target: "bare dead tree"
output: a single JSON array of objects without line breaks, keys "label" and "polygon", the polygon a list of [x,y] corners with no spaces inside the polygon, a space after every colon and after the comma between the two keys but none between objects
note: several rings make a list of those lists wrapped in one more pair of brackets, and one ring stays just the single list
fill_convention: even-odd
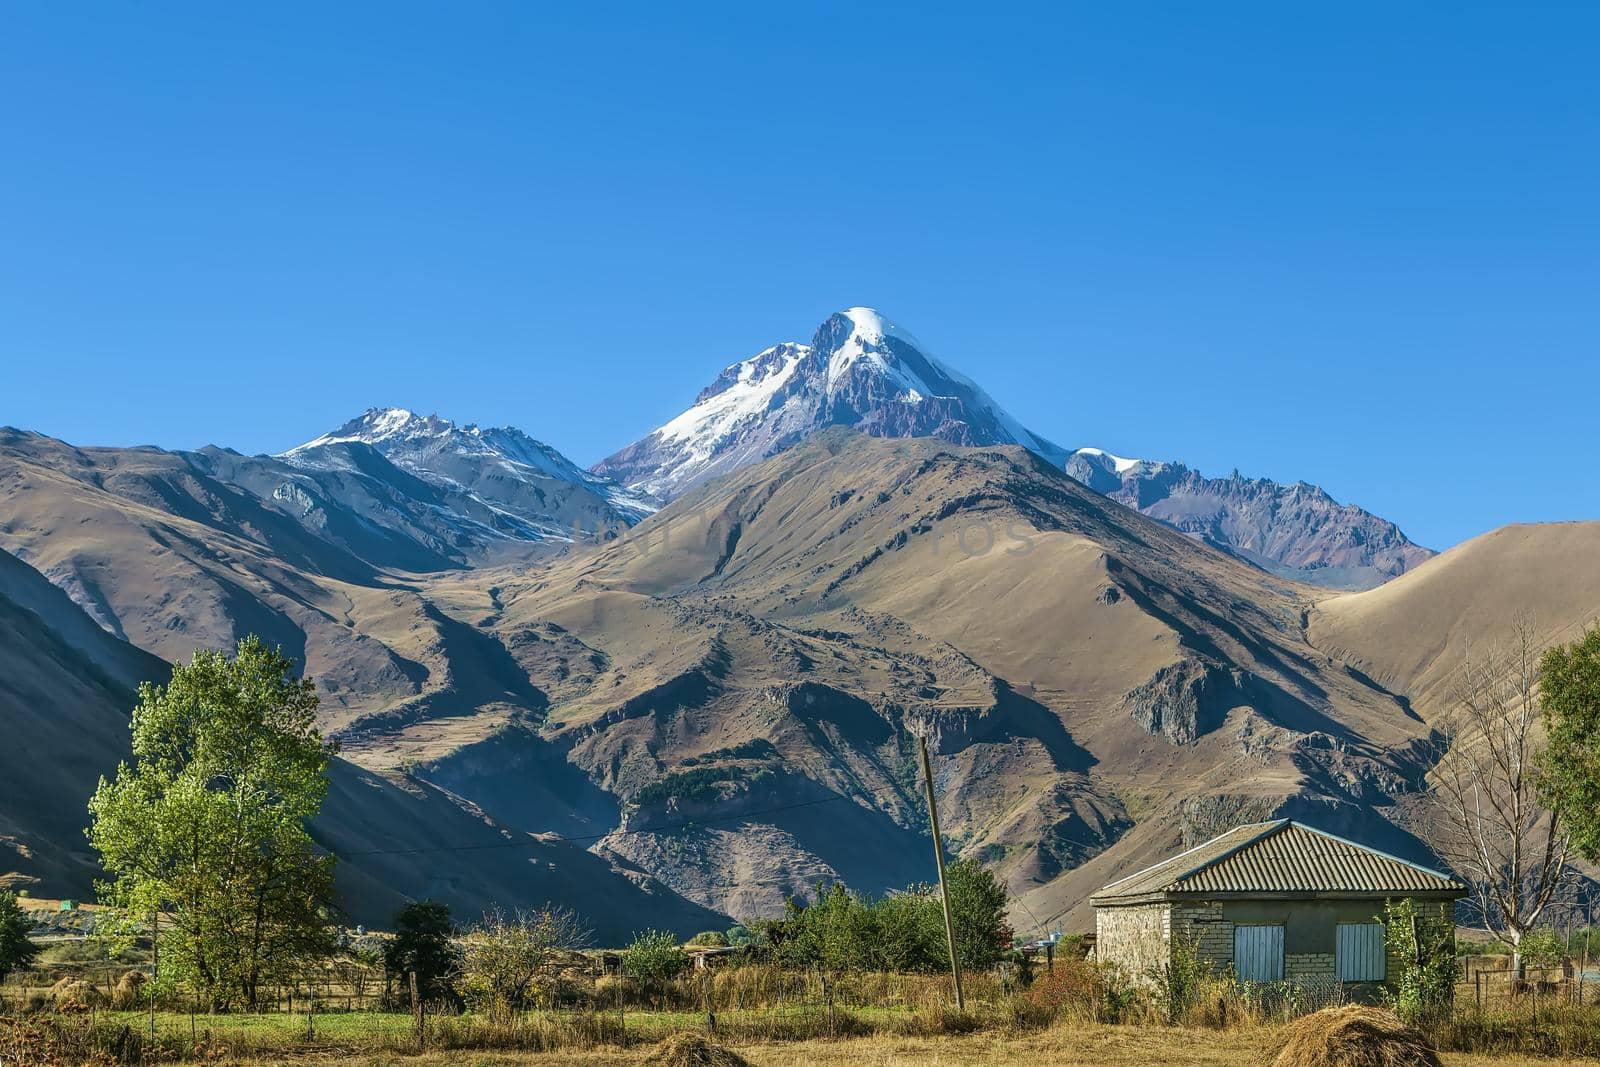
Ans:
[{"label": "bare dead tree", "polygon": [[1468,654],[1457,678],[1455,707],[1444,731],[1436,773],[1433,846],[1470,888],[1469,903],[1491,935],[1511,949],[1516,977],[1523,977],[1522,939],[1564,904],[1574,885],[1567,835],[1558,814],[1540,803],[1538,773],[1544,742],[1538,691],[1541,652],[1531,620],[1516,621],[1504,646],[1488,655]]},{"label": "bare dead tree", "polygon": [[510,913],[496,905],[484,914],[483,920],[468,932],[463,940],[464,955],[463,968],[468,990],[484,1000],[491,1013],[504,1016],[526,1008],[530,988],[541,975],[553,955],[587,946],[591,936],[587,925],[572,909],[548,905],[537,909],[519,909]]}]

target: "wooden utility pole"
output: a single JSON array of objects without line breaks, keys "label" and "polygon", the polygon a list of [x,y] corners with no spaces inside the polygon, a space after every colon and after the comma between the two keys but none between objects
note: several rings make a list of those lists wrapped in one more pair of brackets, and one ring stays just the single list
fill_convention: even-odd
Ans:
[{"label": "wooden utility pole", "polygon": [[961,971],[957,949],[949,889],[947,880],[931,765],[925,735],[919,735],[918,739],[938,875],[941,893],[944,919],[958,1011],[964,1013],[964,996]]}]

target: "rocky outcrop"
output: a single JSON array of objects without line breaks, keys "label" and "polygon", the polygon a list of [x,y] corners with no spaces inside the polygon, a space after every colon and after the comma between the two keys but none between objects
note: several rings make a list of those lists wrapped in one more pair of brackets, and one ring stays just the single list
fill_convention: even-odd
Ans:
[{"label": "rocky outcrop", "polygon": [[1123,705],[1128,714],[1150,734],[1163,736],[1175,745],[1190,744],[1220,724],[1228,710],[1243,703],[1244,672],[1195,658],[1188,658],[1159,669],[1149,680],[1125,695]]}]

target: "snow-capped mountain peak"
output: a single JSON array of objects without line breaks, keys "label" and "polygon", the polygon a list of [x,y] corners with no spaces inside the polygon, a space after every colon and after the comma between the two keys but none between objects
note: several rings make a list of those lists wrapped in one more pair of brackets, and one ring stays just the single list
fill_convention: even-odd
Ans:
[{"label": "snow-capped mountain peak", "polygon": [[381,408],[374,407],[336,429],[283,453],[282,458],[288,458],[311,449],[336,444],[357,442],[376,446],[380,443],[400,438],[438,437],[454,429],[453,423],[435,415],[424,417],[404,408],[394,407]]},{"label": "snow-capped mountain peak", "polygon": [[911,334],[896,325],[871,308],[855,307],[839,313],[835,318],[843,318],[850,323],[851,329],[829,356],[827,364],[827,382],[831,389],[856,365],[865,362],[877,373],[890,377],[903,386],[905,395],[914,400],[934,394],[931,387],[908,368],[898,365],[887,342],[890,337],[920,352],[921,346]]},{"label": "snow-capped mountain peak", "polygon": [[435,414],[423,416],[401,407],[373,407],[342,426],[283,453],[279,458],[302,468],[329,470],[352,468],[349,446],[366,446],[403,471],[446,492],[476,523],[498,525],[513,539],[570,539],[575,527],[585,531],[636,522],[657,510],[660,504],[646,495],[585,471],[554,448],[513,427],[481,427],[476,424],[459,424]]},{"label": "snow-capped mountain peak", "polygon": [[877,436],[932,436],[962,444],[1020,444],[1059,464],[1067,452],[1023,427],[971,380],[933,357],[914,335],[874,309],[857,306],[831,315],[817,330],[809,345],[785,341],[726,368],[688,409],[646,437],[597,464],[592,470],[664,499],[746,463],[757,462],[824,427],[844,424]]}]

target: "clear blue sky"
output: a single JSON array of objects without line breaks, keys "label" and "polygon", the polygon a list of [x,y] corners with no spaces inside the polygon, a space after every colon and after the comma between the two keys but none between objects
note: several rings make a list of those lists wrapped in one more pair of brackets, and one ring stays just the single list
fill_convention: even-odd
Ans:
[{"label": "clear blue sky", "polygon": [[524,428],[587,464],[679,412],[722,366],[780,339],[805,339],[829,312],[854,303],[877,306],[975,378],[1027,425],[1061,442],[1323,485],[1439,548],[1508,521],[1600,517],[1600,58],[1595,5],[1349,4],[785,5],[386,3],[8,4],[0,42],[0,420],[88,444],[231,445],[247,452],[282,450],[378,403]]}]

